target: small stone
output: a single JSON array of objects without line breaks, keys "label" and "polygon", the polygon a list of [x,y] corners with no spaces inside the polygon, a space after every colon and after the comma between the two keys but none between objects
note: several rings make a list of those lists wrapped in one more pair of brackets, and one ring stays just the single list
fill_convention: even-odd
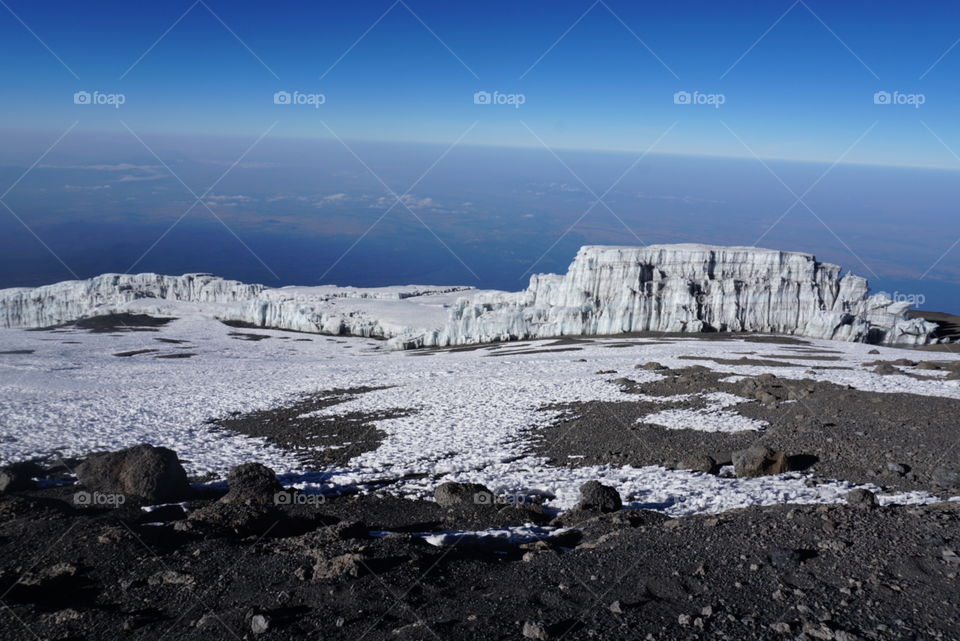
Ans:
[{"label": "small stone", "polygon": [[770,625],[770,629],[781,634],[789,634],[791,631],[791,627],[789,623],[783,622],[777,622]]},{"label": "small stone", "polygon": [[640,365],[635,366],[642,369],[651,371],[667,369],[661,363],[653,361]]},{"label": "small stone", "polygon": [[494,505],[494,495],[485,485],[469,483],[446,482],[438,486],[434,492],[435,501],[441,506],[446,507],[480,505]]},{"label": "small stone", "polygon": [[360,554],[351,553],[342,555],[318,562],[313,569],[313,579],[339,579],[347,577],[359,577],[363,570],[363,566],[362,562],[363,558]]},{"label": "small stone", "polygon": [[250,625],[253,634],[258,635],[265,633],[270,629],[271,623],[269,616],[263,614],[259,614],[252,617]]},{"label": "small stone", "polygon": [[612,602],[609,606],[609,610],[613,613],[618,614],[622,614],[623,612],[620,601],[618,600]]},{"label": "small stone", "polygon": [[622,500],[616,489],[602,484],[597,481],[589,481],[580,487],[580,501],[574,509],[599,511],[605,513],[619,511],[622,507]]},{"label": "small stone", "polygon": [[868,354],[875,355],[879,355],[880,353],[880,351],[876,349],[872,349],[868,351]]},{"label": "small stone", "polygon": [[686,470],[695,471],[707,474],[715,473],[718,468],[716,461],[710,456],[703,454],[690,456],[679,463],[679,469]]},{"label": "small stone", "polygon": [[547,641],[549,638],[549,634],[546,628],[542,623],[527,621],[523,624],[522,631],[522,635],[526,638],[541,641]]},{"label": "small stone", "polygon": [[782,568],[798,565],[802,562],[802,554],[800,550],[789,548],[775,548],[769,553],[769,557],[772,564],[777,567]]},{"label": "small stone", "polygon": [[678,616],[678,624],[682,626],[686,626],[690,625],[692,621],[692,617],[687,614],[682,614]]},{"label": "small stone", "polygon": [[872,508],[877,506],[878,502],[875,494],[869,490],[860,488],[862,489],[855,489],[848,493],[846,499],[848,504],[860,507]]},{"label": "small stone", "polygon": [[219,500],[225,503],[236,502],[266,504],[274,502],[276,494],[282,492],[283,488],[276,479],[276,474],[271,468],[259,463],[245,463],[232,468],[228,475],[228,493]]},{"label": "small stone", "polygon": [[901,372],[895,367],[888,363],[881,363],[874,368],[873,372],[880,375],[888,375],[897,374]]},{"label": "small stone", "polygon": [[732,456],[736,477],[756,477],[784,473],[790,470],[786,453],[775,451],[765,446],[754,446],[748,449],[734,452]]},{"label": "small stone", "polygon": [[910,469],[906,466],[889,460],[886,464],[886,469],[887,471],[900,476],[904,476]]}]

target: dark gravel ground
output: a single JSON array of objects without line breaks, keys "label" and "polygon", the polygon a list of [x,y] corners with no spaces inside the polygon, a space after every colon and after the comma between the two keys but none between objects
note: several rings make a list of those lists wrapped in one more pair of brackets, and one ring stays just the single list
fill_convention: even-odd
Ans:
[{"label": "dark gravel ground", "polygon": [[[571,414],[551,426],[534,430],[534,453],[548,457],[553,464],[577,467],[601,464],[660,465],[673,466],[694,455],[707,454],[722,464],[731,461],[731,452],[759,443],[793,456],[795,467],[811,469],[818,476],[860,483],[869,482],[901,490],[943,491],[944,496],[957,495],[960,487],[945,484],[950,474],[960,473],[960,433],[957,429],[960,401],[946,398],[866,392],[825,382],[774,379],[761,387],[766,402],[754,400],[729,408],[743,416],[770,423],[764,432],[712,433],[689,429],[672,429],[636,422],[644,416],[669,408],[699,409],[704,403],[700,398],[669,404],[647,402],[594,402],[563,405]],[[626,385],[626,390],[658,396],[723,392],[750,397],[743,383],[720,383],[727,375],[696,367],[677,370],[663,370],[665,379],[651,383]]]},{"label": "dark gravel ground", "polygon": [[303,416],[308,413],[332,407],[376,388],[331,389],[307,396],[288,404],[267,410],[235,414],[211,420],[212,425],[250,436],[265,438],[277,446],[297,454],[309,470],[322,470],[329,466],[345,466],[350,459],[378,448],[385,434],[374,426],[375,421],[407,415],[411,410],[401,409],[371,414],[357,412],[334,417]]},{"label": "dark gravel ground", "polygon": [[[488,527],[522,520],[512,507],[441,508],[436,503],[392,498],[343,497],[322,503],[265,507],[258,517],[259,531],[240,534],[185,517],[180,507],[146,515],[132,500],[117,509],[79,508],[70,499],[75,488],[63,487],[0,497],[0,639],[250,639],[409,640],[574,639],[836,639],[959,639],[957,572],[960,568],[960,506],[951,503],[924,507],[780,506],[669,520],[658,514],[630,509],[591,518],[570,534],[545,542],[497,550],[463,544],[438,549],[405,532]],[[192,512],[214,504],[211,497],[188,503]]]}]

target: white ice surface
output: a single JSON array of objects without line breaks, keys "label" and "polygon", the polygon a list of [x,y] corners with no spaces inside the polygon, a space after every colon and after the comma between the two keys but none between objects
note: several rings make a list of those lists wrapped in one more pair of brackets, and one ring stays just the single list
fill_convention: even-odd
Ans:
[{"label": "white ice surface", "polygon": [[696,409],[668,409],[641,417],[637,422],[657,425],[671,429],[694,429],[707,432],[761,431],[769,423],[747,417],[725,409],[750,400],[745,398],[720,392],[703,395],[708,402],[707,407]]},{"label": "white ice surface", "polygon": [[[550,506],[564,509],[575,503],[579,484],[594,479],[616,486],[629,504],[657,508],[674,515],[719,511],[753,504],[841,501],[851,485],[831,482],[808,487],[802,474],[753,479],[730,479],[665,469],[601,466],[573,469],[546,466],[544,459],[528,455],[527,433],[532,427],[552,423],[561,413],[541,410],[547,404],[590,400],[625,401],[637,399],[612,381],[624,375],[640,382],[658,380],[662,375],[634,367],[651,359],[673,368],[697,363],[733,375],[757,375],[772,368],[718,364],[709,360],[691,361],[679,357],[728,358],[732,350],[780,355],[785,361],[802,354],[783,345],[689,339],[662,344],[652,340],[614,349],[604,347],[623,338],[597,339],[575,352],[549,346],[551,341],[531,341],[525,349],[547,349],[547,353],[500,355],[492,346],[469,351],[441,351],[426,355],[385,350],[381,341],[256,330],[273,337],[256,343],[229,338],[232,329],[204,316],[187,316],[157,331],[108,335],[76,331],[42,332],[0,329],[0,352],[33,349],[33,354],[0,354],[0,461],[10,461],[57,452],[66,456],[148,442],[176,449],[191,473],[213,472],[220,475],[237,462],[260,461],[282,473],[297,474],[302,468],[293,456],[259,439],[213,431],[204,423],[208,418],[275,406],[303,393],[362,386],[389,386],[327,409],[328,414],[410,407],[417,413],[376,422],[386,436],[379,449],[358,456],[321,483],[306,475],[297,486],[326,492],[376,481],[376,491],[427,497],[436,485],[447,480],[480,482],[500,491],[544,493]],[[872,345],[811,340],[813,347],[832,350],[843,360],[826,363],[851,369],[827,369],[808,376],[811,361],[795,360],[796,366],[773,368],[778,377],[828,380],[865,390],[960,398],[959,382],[876,375],[862,363],[906,357],[952,361],[952,354],[925,352],[921,357],[904,350],[880,347],[880,356],[867,354]],[[707,414],[691,413],[685,417],[691,429],[729,429],[729,407]],[[192,359],[157,359],[150,354],[121,358],[112,353],[138,349],[196,353]],[[929,496],[915,493],[882,497],[883,502],[929,501]],[[189,340],[184,346],[157,342],[157,337]],[[402,479],[410,474],[426,474],[426,478]]]}]

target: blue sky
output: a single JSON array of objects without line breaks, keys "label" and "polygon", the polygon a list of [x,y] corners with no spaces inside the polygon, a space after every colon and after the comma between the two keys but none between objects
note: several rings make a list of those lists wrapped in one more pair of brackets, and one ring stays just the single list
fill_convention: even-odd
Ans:
[{"label": "blue sky", "polygon": [[[57,135],[78,120],[77,132],[125,131],[121,120],[142,135],[174,133],[256,137],[277,122],[270,136],[358,139],[449,143],[460,138],[467,144],[637,151],[649,148],[666,153],[774,158],[959,168],[960,132],[955,115],[959,101],[960,47],[950,50],[960,36],[960,4],[941,2],[816,1],[714,2],[482,2],[230,2],[216,0],[151,3],[4,0],[11,11],[0,6],[0,49],[5,60],[0,87],[5,129]],[[124,94],[122,108],[72,103],[74,91]],[[272,96],[278,90],[324,95],[324,105],[275,105]],[[476,91],[523,94],[523,106],[473,104]],[[676,91],[722,96],[722,106],[673,104]],[[873,104],[876,91],[922,96],[923,105]]]}]

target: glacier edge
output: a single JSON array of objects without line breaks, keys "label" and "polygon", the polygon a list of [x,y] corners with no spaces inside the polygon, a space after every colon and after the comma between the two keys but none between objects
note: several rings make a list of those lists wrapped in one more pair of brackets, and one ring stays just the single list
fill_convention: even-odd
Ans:
[{"label": "glacier edge", "polygon": [[82,281],[68,281],[40,287],[0,290],[0,327],[44,327],[70,322],[86,316],[123,312],[168,315],[200,313],[256,326],[316,333],[352,335],[389,339],[389,346],[400,349],[447,346],[571,335],[606,335],[630,332],[692,332],[715,331],[761,332],[883,344],[918,345],[932,343],[936,324],[908,317],[909,305],[880,294],[870,295],[866,280],[849,273],[842,275],[840,266],[819,262],[811,254],[745,247],[680,244],[644,246],[583,246],[565,274],[535,274],[526,289],[518,292],[480,291],[467,287],[408,286],[365,288],[327,286],[274,288],[221,279],[209,274],[166,276],[154,274],[106,274]]}]

